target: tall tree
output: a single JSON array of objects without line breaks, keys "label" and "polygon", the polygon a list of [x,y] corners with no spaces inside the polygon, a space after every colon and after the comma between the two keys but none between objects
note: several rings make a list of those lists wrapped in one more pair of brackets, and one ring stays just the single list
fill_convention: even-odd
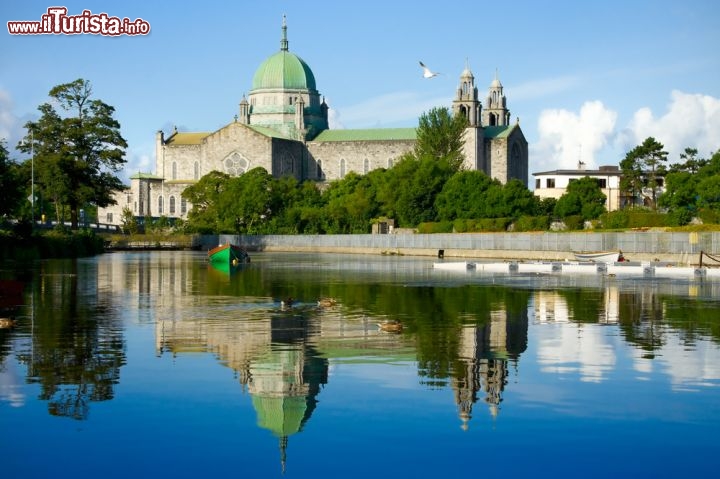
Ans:
[{"label": "tall tree", "polygon": [[703,167],[708,164],[709,160],[698,158],[698,149],[688,147],[680,155],[681,160],[685,160],[681,163],[675,163],[671,165],[669,171],[672,172],[687,172],[691,174],[695,174]]},{"label": "tall tree", "polygon": [[[46,197],[54,199],[58,222],[62,206],[69,206],[72,226],[76,230],[78,223],[78,212],[84,205],[89,204],[102,207],[114,204],[112,193],[124,185],[116,175],[126,162],[124,155],[127,144],[120,132],[120,124],[113,116],[115,109],[100,100],[92,98],[92,87],[88,80],[78,79],[72,82],[56,86],[49,91],[51,102],[40,105],[39,110],[41,115],[38,121],[25,123],[28,133],[18,146],[21,151],[28,152],[33,148],[40,187],[45,190]],[[54,104],[60,108],[60,112],[56,111]]]},{"label": "tall tree", "polygon": [[660,180],[666,173],[667,152],[663,150],[664,146],[652,137],[648,137],[643,143],[627,153],[626,157],[620,164],[623,175],[620,186],[626,193],[630,193],[633,198],[644,197],[644,191],[649,190],[649,198],[650,205],[653,209],[657,209],[657,197]]},{"label": "tall tree", "polygon": [[4,140],[0,140],[0,218],[6,215],[11,215],[19,209],[20,201],[22,201],[23,191],[20,179],[19,168],[17,164],[10,160],[8,151]]},{"label": "tall tree", "polygon": [[429,158],[442,159],[449,163],[454,170],[459,170],[464,160],[463,147],[463,135],[467,126],[467,119],[462,115],[453,116],[447,107],[432,108],[429,112],[420,115],[417,133],[417,139],[415,149],[415,154],[418,159]]}]

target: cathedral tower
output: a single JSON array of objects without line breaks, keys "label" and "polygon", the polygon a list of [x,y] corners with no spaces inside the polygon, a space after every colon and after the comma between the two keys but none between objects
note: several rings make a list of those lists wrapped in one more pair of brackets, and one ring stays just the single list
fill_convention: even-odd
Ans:
[{"label": "cathedral tower", "polygon": [[510,125],[510,113],[507,107],[505,95],[503,93],[503,87],[498,78],[496,70],[496,75],[489,88],[485,111],[483,113],[483,124],[486,126],[506,126]]},{"label": "cathedral tower", "polygon": [[482,107],[478,97],[478,90],[474,83],[474,78],[466,60],[466,66],[460,76],[459,84],[454,101],[452,106],[454,115],[462,115],[468,119],[468,126],[465,131],[463,152],[465,157],[464,165],[466,169],[473,170],[479,170],[488,172],[484,152],[484,134],[483,127],[481,123],[482,111]]}]

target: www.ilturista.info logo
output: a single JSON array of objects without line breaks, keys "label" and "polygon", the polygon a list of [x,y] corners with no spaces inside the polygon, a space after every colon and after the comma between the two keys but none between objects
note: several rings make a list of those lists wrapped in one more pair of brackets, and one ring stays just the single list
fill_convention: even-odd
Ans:
[{"label": "www.ilturista.info logo", "polygon": [[7,21],[8,32],[13,35],[66,34],[64,35],[85,34],[90,34],[114,36],[127,35],[147,35],[150,31],[150,24],[140,18],[132,21],[127,18],[122,18],[109,16],[105,13],[94,14],[89,10],[84,10],[80,15],[67,15],[67,7],[51,7],[47,9],[47,13],[42,15],[40,21]]}]

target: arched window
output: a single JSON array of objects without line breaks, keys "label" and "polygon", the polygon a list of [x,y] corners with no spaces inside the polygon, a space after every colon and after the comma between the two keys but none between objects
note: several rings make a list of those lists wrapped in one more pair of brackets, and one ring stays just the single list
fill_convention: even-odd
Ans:
[{"label": "arched window", "polygon": [[194,179],[197,180],[199,179],[199,164],[196,160],[194,163]]},{"label": "arched window", "polygon": [[345,172],[346,164],[345,159],[341,159],[340,162],[340,178],[342,178],[345,176]]},{"label": "arched window", "polygon": [[158,196],[158,212],[161,216],[163,213],[163,196]]},{"label": "arched window", "polygon": [[387,160],[387,162],[388,168],[392,168],[394,165],[394,160],[391,158]]},{"label": "arched window", "polygon": [[180,206],[180,213],[184,215],[187,211],[187,202],[185,198],[181,197]]},{"label": "arched window", "polygon": [[367,174],[369,171],[369,161],[366,157],[366,159],[364,159],[364,164],[363,166],[364,174]]},{"label": "arched window", "polygon": [[324,179],[324,173],[322,167],[322,160],[317,160],[317,168],[316,175],[317,179]]},{"label": "arched window", "polygon": [[177,163],[174,161],[172,164],[172,178],[173,180],[177,179]]},{"label": "arched window", "polygon": [[175,214],[176,208],[175,209],[176,201],[174,196],[170,196],[169,201],[169,214]]}]

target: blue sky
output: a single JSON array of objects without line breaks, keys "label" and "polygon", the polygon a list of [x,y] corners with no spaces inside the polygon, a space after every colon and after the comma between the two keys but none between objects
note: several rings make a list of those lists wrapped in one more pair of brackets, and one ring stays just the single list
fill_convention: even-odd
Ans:
[{"label": "blue sky", "polygon": [[[138,171],[154,172],[154,137],[157,130],[212,131],[232,121],[241,98],[250,89],[254,72],[262,61],[279,50],[283,14],[287,16],[289,49],[308,63],[331,110],[331,128],[413,127],[421,114],[435,107],[450,106],[467,60],[483,101],[496,72],[503,85],[513,120],[518,117],[530,147],[530,173],[559,168],[575,168],[580,159],[590,167],[619,163],[628,151],[651,135],[664,144],[672,163],[686,147],[695,147],[703,158],[720,149],[720,5],[716,0],[658,1],[609,0],[602,2],[555,1],[465,2],[422,1],[304,2],[281,0],[258,2],[221,2],[81,1],[51,2],[4,2],[0,7],[0,138],[6,138],[13,158],[21,158],[13,149],[24,132],[23,123],[38,116],[37,107],[47,101],[51,87],[81,78],[91,81],[95,97],[115,107],[122,132],[129,144],[123,179]],[[132,20],[142,18],[152,26],[148,36],[52,35],[24,36],[8,34],[6,21],[39,20],[50,6],[64,6],[72,16],[86,10]],[[428,80],[421,77],[420,60],[443,75]]]}]

